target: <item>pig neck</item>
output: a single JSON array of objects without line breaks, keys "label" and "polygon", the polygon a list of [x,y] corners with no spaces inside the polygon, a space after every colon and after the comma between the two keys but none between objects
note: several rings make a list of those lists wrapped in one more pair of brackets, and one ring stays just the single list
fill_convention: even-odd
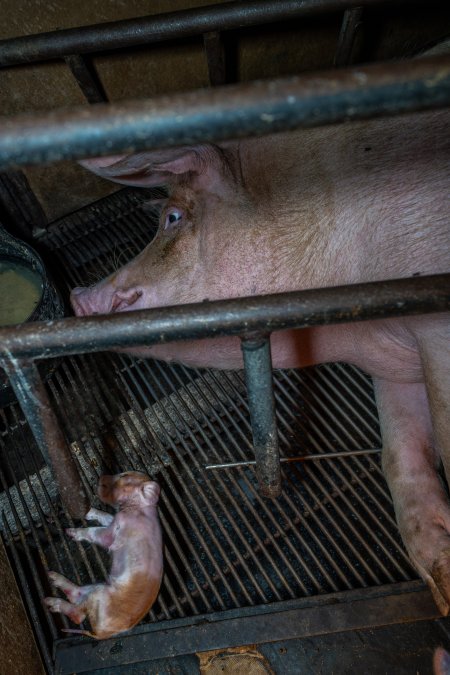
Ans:
[{"label": "pig neck", "polygon": [[[349,231],[349,222],[341,228],[341,214],[336,211],[336,182],[333,165],[329,157],[329,150],[333,140],[333,133],[326,129],[327,139],[324,143],[321,135],[311,133],[307,137],[308,150],[305,158],[299,159],[299,148],[305,150],[305,138],[297,142],[295,134],[289,137],[279,135],[253,141],[240,147],[240,159],[245,189],[249,195],[256,212],[254,229],[258,231],[258,257],[252,261],[252,267],[260,278],[265,272],[264,286],[258,288],[258,292],[268,292],[275,287],[280,292],[323,287],[356,282],[358,278],[356,261],[358,232]],[[245,176],[255,176],[255,180],[245,182]],[[263,160],[268,157],[272,158],[270,164]],[[283,152],[277,151],[277,145],[283,147]],[[258,258],[261,268],[258,272]]]}]

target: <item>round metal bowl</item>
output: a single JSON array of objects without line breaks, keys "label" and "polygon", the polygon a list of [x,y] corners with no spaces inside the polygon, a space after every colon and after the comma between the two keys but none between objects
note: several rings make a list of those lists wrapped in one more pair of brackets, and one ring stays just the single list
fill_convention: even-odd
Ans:
[{"label": "round metal bowl", "polygon": [[[27,318],[21,323],[61,318],[64,316],[64,304],[56,288],[48,275],[41,257],[32,247],[9,234],[5,229],[0,226],[0,262],[15,263],[30,270],[41,279],[41,295],[37,305]],[[4,371],[0,367],[0,408],[15,400],[14,394]],[[48,377],[52,370],[54,365],[51,361],[41,361],[40,371],[43,377]]]}]

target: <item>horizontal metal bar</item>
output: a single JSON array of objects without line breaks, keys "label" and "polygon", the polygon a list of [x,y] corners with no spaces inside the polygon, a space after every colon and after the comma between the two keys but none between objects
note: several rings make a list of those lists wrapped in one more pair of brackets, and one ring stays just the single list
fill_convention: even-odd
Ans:
[{"label": "horizontal metal bar", "polygon": [[431,619],[438,619],[439,615],[430,593],[420,582],[408,582],[372,589],[366,588],[359,591],[351,591],[321,596],[310,599],[288,601],[247,609],[226,611],[140,627],[127,634],[95,643],[91,640],[67,639],[55,642],[55,670],[62,675],[140,662],[142,653],[148,658],[160,658],[204,651],[304,637]]},{"label": "horizontal metal bar", "polygon": [[[354,450],[338,452],[329,452],[288,457],[281,457],[279,462],[284,463],[306,461],[311,461],[324,460],[349,457],[372,454],[376,454],[381,452],[381,448],[376,448],[372,449]],[[215,469],[234,468],[251,466],[256,464],[256,460],[251,460],[247,461],[240,461],[216,464],[209,464],[204,466],[205,469],[210,470]]]},{"label": "horizontal metal bar", "polygon": [[0,119],[0,168],[101,155],[267,134],[302,127],[311,127],[351,120],[436,108],[450,104],[450,55],[394,63],[369,65],[363,67],[304,74],[300,77],[245,83],[142,100],[108,105],[100,104],[88,109],[61,110],[39,115],[23,115]]},{"label": "horizontal metal bar", "polygon": [[271,331],[415,314],[448,311],[450,307],[450,274],[445,274],[351,285],[229,300],[224,300],[106,315],[38,322],[0,329],[0,359],[9,359],[10,353],[17,357],[38,358],[97,351],[118,347],[159,344],[169,341],[206,338],[262,331]]},{"label": "horizontal metal bar", "polygon": [[[343,11],[353,6],[368,6],[388,4],[386,0],[261,0],[256,1],[230,2],[211,6],[98,24],[26,36],[0,41],[0,67],[58,58],[72,54],[97,53],[101,51],[155,43],[176,38],[193,36],[212,31],[220,31],[234,29],[338,11]],[[397,5],[407,0],[396,0]]]}]

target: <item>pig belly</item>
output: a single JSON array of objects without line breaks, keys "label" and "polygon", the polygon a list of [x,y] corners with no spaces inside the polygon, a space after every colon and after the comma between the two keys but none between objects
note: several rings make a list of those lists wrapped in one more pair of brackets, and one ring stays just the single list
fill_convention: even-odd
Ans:
[{"label": "pig belly", "polygon": [[[422,377],[420,359],[404,319],[400,318],[388,320],[325,326],[293,330],[277,331],[270,335],[272,365],[275,369],[298,368],[329,362],[346,362],[358,366],[370,375],[397,381],[421,381]],[[230,336],[228,337],[186,341],[178,341],[167,344],[141,348],[118,350],[141,357],[148,357],[197,368],[238,369],[243,368],[243,360],[240,337]]]}]

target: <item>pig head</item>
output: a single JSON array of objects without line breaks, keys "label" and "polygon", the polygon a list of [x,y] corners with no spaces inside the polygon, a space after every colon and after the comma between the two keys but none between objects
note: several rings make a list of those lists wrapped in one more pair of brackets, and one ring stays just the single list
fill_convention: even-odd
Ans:
[{"label": "pig head", "polygon": [[[71,300],[77,316],[220,299],[444,272],[450,271],[449,190],[449,111],[440,111],[269,136],[265,138],[84,161],[84,165],[103,177],[126,184],[148,186],[166,184],[170,194],[162,209],[157,236],[138,257],[93,287],[73,289]],[[437,469],[442,461],[448,479],[450,475],[450,338],[450,325],[448,314],[374,321],[274,333],[270,341],[274,367],[297,367],[329,361],[351,361],[373,376],[383,437],[383,467],[391,491],[401,536],[417,570],[428,583],[443,614],[448,612],[450,603],[450,506]],[[133,352],[197,366],[236,367],[242,366],[238,337],[206,341],[174,343]]]},{"label": "pig head", "polygon": [[[83,164],[100,175],[125,184],[151,186],[164,184],[169,187],[170,197],[161,205],[160,225],[155,239],[133,260],[106,279],[90,288],[74,288],[70,300],[78,316],[181,304],[230,297],[268,293],[280,286],[281,280],[276,281],[281,261],[275,260],[272,242],[273,228],[267,230],[263,217],[263,208],[258,195],[241,182],[242,160],[238,146],[231,144],[226,148],[208,145],[121,157],[87,160]],[[194,344],[136,349],[131,353],[157,356],[198,366],[209,365],[219,350],[221,367],[234,367],[240,365],[239,343],[237,339],[210,342],[205,353],[204,345]]]}]

